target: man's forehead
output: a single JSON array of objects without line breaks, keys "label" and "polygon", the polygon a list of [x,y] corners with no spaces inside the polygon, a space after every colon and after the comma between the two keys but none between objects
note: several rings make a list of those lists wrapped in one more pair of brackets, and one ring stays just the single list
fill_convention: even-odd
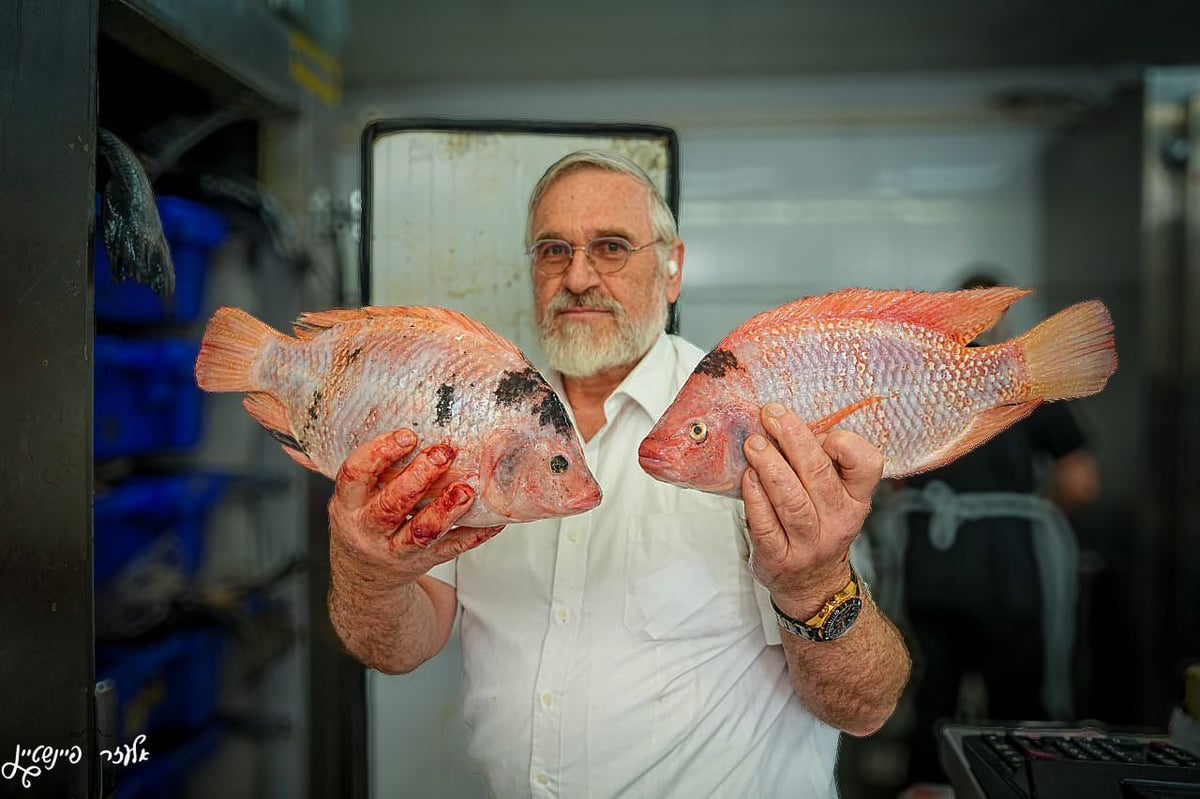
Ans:
[{"label": "man's forehead", "polygon": [[624,228],[634,226],[641,227],[649,224],[649,210],[645,186],[634,177],[622,173],[590,168],[585,168],[562,175],[547,187],[534,210],[533,217],[534,228],[567,224],[587,226],[599,235],[609,232],[621,233]]}]

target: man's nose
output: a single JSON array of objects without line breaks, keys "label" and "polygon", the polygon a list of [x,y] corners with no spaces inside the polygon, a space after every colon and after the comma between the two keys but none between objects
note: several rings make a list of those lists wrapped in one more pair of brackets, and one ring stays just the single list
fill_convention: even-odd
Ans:
[{"label": "man's nose", "polygon": [[599,276],[587,256],[584,248],[575,248],[572,253],[571,259],[563,276],[563,287],[575,294],[580,294],[600,284]]}]

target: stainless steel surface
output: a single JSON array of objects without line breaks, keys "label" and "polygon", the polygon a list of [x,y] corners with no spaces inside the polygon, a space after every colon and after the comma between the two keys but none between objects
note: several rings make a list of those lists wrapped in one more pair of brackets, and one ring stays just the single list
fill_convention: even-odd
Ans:
[{"label": "stainless steel surface", "polygon": [[1103,561],[1077,658],[1082,712],[1115,723],[1163,724],[1176,695],[1184,658],[1200,650],[1200,623],[1194,611],[1200,604],[1200,466],[1194,456],[1200,438],[1200,320],[1194,309],[1200,305],[1200,176],[1195,137],[1199,122],[1200,71],[1183,69],[1153,69],[1109,105],[1064,126],[1047,152],[1046,293],[1055,308],[1093,295],[1104,299],[1113,313],[1120,367],[1102,394],[1071,405],[1082,417],[1100,463],[1102,488],[1099,503],[1075,519],[1082,546],[1099,554]]},{"label": "stainless steel surface", "polygon": [[4,686],[4,708],[0,720],[0,758],[7,763],[17,747],[81,747],[83,760],[74,765],[61,761],[33,778],[29,791],[0,774],[0,796],[88,797],[89,775],[96,768],[92,595],[92,314],[90,257],[96,132],[96,0],[41,0],[35,3],[5,3],[0,35],[0,195],[0,359],[6,368],[0,398],[0,553],[0,685]]},{"label": "stainless steel surface", "polygon": [[103,0],[101,7],[101,31],[149,61],[204,88],[226,104],[255,106],[272,111],[294,111],[300,106],[302,91],[291,75],[291,49],[287,25],[268,10],[264,3],[236,0]]},{"label": "stainless steel surface", "polygon": [[[1087,5],[1019,0],[955,3],[944,0],[912,0],[902,3],[835,3],[789,0],[659,0],[653,3],[615,0],[605,4],[602,21],[591,4],[538,0],[500,4],[486,0],[458,0],[446,3],[401,3],[390,0],[351,0],[353,29],[345,51],[349,83],[367,85],[517,80],[637,80],[646,77],[719,79],[750,76],[819,75],[876,72],[984,70],[996,68],[1125,65],[1196,62],[1200,41],[1195,33],[1200,7],[1191,0],[1115,0]],[[576,32],[593,30],[603,24],[604,45],[584,44]]]},{"label": "stainless steel surface", "polygon": [[[1145,617],[1164,522],[1154,516],[1162,506],[1155,494],[1164,443],[1156,434],[1155,391],[1153,352],[1164,318],[1150,299],[1157,282],[1148,272],[1144,238],[1143,92],[1139,82],[1116,95],[1112,103],[1060,128],[1045,153],[1045,283],[1039,287],[1050,310],[1093,297],[1102,299],[1112,312],[1119,362],[1118,370],[1100,395],[1069,403],[1087,433],[1100,470],[1101,492],[1096,504],[1071,518],[1082,550],[1098,553],[1099,577],[1081,583],[1081,596],[1093,617],[1081,619],[1076,649],[1077,713],[1128,722],[1146,713],[1148,698],[1141,693],[1162,635],[1155,616]],[[1122,629],[1124,635],[1097,634],[1098,629]]]}]

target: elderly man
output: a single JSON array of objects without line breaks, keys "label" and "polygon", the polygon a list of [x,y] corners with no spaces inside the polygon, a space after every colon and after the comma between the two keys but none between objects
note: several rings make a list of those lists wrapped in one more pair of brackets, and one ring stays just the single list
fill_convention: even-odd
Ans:
[{"label": "elderly man", "polygon": [[[684,251],[673,217],[649,178],[635,164],[612,154],[580,151],[552,165],[532,193],[527,232],[541,342],[554,371],[548,378],[568,403],[590,466],[605,491],[601,506],[583,515],[514,526],[505,532],[451,527],[473,498],[445,497],[402,525],[415,500],[448,468],[444,460],[422,452],[398,478],[405,490],[380,493],[376,477],[418,445],[410,433],[396,433],[367,444],[346,459],[331,506],[331,619],[349,650],[371,667],[390,673],[412,671],[444,647],[460,606],[468,751],[496,797],[833,796],[838,731],[867,736],[889,718],[910,671],[906,645],[857,579],[845,556],[868,510],[882,467],[881,455],[863,439],[840,430],[818,440],[793,413],[771,403],[763,409],[764,424],[774,440],[748,438],[742,502],[660,484],[638,468],[637,446],[704,354],[685,341],[662,332],[669,302],[679,295]],[[414,544],[409,525],[446,531],[425,549]]]}]

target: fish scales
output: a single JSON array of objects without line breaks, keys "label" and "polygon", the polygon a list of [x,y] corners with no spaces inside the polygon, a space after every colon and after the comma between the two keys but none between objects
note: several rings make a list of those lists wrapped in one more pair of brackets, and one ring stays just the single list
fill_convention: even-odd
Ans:
[{"label": "fish scales", "polygon": [[[472,351],[435,330],[414,326],[383,338],[365,324],[342,339],[335,330],[319,334],[306,344],[298,343],[280,347],[264,384],[274,393],[296,398],[288,405],[293,429],[311,431],[301,443],[323,473],[334,475],[347,453],[362,443],[400,425],[413,430],[421,440],[441,438],[468,443],[462,447],[467,455],[476,454],[478,431],[498,426],[497,405],[485,397],[483,362]],[[453,386],[455,396],[445,424],[436,424],[439,388],[444,385]],[[376,389],[369,392],[358,390],[364,375],[378,375]],[[394,363],[406,363],[405,373],[388,367]],[[408,373],[423,375],[415,384],[409,383]],[[499,378],[493,374],[491,381],[493,390]],[[304,367],[294,369],[296,357]],[[314,427],[314,417],[325,420]],[[473,410],[463,414],[464,406]]]},{"label": "fish scales", "polygon": [[251,392],[245,403],[251,414],[280,440],[286,452],[300,464],[333,478],[350,452],[379,435],[396,429],[412,429],[423,447],[437,443],[451,443],[458,452],[449,470],[421,501],[431,501],[449,482],[464,481],[475,491],[476,501],[461,523],[478,526],[567,515],[593,508],[600,500],[599,487],[587,467],[575,432],[554,391],[512,343],[463,315],[437,308],[410,307],[318,312],[302,316],[296,326],[297,338],[286,337],[237,309],[221,308],[210,322],[197,363],[197,381],[205,390]]},{"label": "fish scales", "polygon": [[856,433],[882,450],[885,476],[900,476],[933,468],[957,457],[1029,413],[1038,403],[1099,392],[1117,364],[1111,322],[1104,305],[1094,301],[1073,306],[1018,338],[988,347],[966,347],[968,342],[996,321],[1013,301],[1028,292],[1003,288],[943,293],[852,290],[801,300],[752,318],[729,334],[701,363],[638,449],[641,467],[660,481],[740,497],[740,475],[747,468],[741,445],[750,434],[765,433],[757,416],[765,402],[780,401],[820,432],[835,426]]},{"label": "fish scales", "polygon": [[[929,449],[932,442],[959,435],[976,413],[1001,401],[1019,401],[1023,398],[1005,392],[1000,373],[1011,363],[1003,353],[976,347],[965,360],[958,359],[928,330],[911,325],[881,323],[870,337],[844,322],[817,322],[769,331],[770,335],[746,341],[738,359],[777,365],[782,368],[756,370],[752,375],[758,397],[777,398],[792,408],[812,408],[816,418],[822,418],[865,397],[882,396],[903,401],[880,403],[850,416],[840,425],[884,449],[888,468],[901,470],[912,465],[903,461],[902,452]],[[792,374],[812,375],[811,379],[796,382],[788,378]],[[925,415],[911,413],[912,404],[929,412]],[[929,374],[937,376],[933,381],[922,378]]]}]

